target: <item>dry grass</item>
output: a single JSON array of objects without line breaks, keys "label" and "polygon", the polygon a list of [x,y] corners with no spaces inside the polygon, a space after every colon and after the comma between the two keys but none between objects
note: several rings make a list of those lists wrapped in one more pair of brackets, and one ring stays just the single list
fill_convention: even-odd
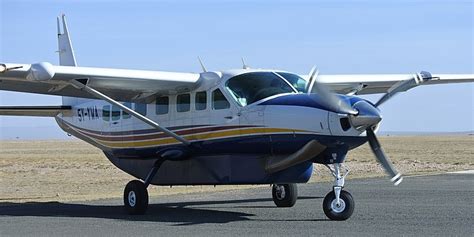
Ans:
[{"label": "dry grass", "polygon": [[[101,151],[81,141],[0,141],[0,201],[63,201],[96,199],[121,196],[125,184],[133,178],[114,167],[105,157]],[[391,158],[402,173],[407,174],[431,173],[460,170],[474,169],[474,136],[419,136],[417,137],[384,137],[380,138],[386,152]],[[367,144],[357,149],[350,152],[346,164],[352,169],[349,178],[382,176],[384,174],[382,170],[376,163]],[[197,187],[153,187],[150,191],[151,195],[212,191],[245,188],[250,186],[221,186],[215,187],[199,186]],[[330,176],[324,167],[317,165],[311,181],[329,180]]]}]

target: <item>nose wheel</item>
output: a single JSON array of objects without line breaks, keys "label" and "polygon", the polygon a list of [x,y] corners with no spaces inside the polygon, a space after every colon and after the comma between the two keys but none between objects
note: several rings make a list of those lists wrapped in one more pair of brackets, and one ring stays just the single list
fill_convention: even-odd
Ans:
[{"label": "nose wheel", "polygon": [[324,199],[323,204],[323,208],[324,212],[329,219],[334,220],[345,220],[349,218],[352,214],[354,210],[354,201],[352,196],[348,191],[342,190],[339,197],[339,203],[337,202],[335,192],[333,191],[327,194]]},{"label": "nose wheel", "polygon": [[333,187],[333,191],[329,192],[325,197],[323,203],[323,210],[327,217],[332,220],[345,220],[351,217],[355,207],[355,203],[351,194],[343,189],[345,181],[345,177],[348,175],[349,171],[346,167],[345,169],[345,173],[341,172],[342,164],[340,163],[330,165],[326,165],[335,179],[335,183]]}]

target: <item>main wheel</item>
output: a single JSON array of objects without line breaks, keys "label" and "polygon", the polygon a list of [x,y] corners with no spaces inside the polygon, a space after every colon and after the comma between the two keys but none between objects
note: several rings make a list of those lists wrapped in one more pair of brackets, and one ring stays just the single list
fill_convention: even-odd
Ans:
[{"label": "main wheel", "polygon": [[272,187],[272,194],[273,200],[277,207],[291,207],[295,205],[297,198],[297,185],[295,184],[274,184]]},{"label": "main wheel", "polygon": [[355,204],[352,195],[348,192],[344,190],[341,190],[340,197],[340,203],[341,204],[337,205],[336,199],[334,191],[331,192],[326,195],[323,202],[323,208],[324,212],[329,219],[334,220],[345,220],[349,218],[352,214],[354,210]]},{"label": "main wheel", "polygon": [[123,198],[124,202],[124,206],[127,212],[132,215],[137,215],[144,214],[148,208],[149,198],[148,193],[144,183],[138,180],[133,180],[128,183],[125,188]]}]

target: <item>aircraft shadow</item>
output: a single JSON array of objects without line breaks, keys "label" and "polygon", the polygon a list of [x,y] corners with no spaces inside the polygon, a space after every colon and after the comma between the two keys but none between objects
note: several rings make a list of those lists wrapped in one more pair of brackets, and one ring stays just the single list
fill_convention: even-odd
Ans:
[{"label": "aircraft shadow", "polygon": [[[276,208],[273,203],[271,198],[258,198],[254,199],[247,199],[212,201],[197,201],[154,204],[150,204],[146,215],[127,215],[121,206],[111,205],[97,205],[73,203],[47,202],[32,202],[22,203],[0,202],[0,216],[7,216],[24,217],[28,216],[37,217],[67,217],[94,218],[113,219],[131,221],[146,221],[168,223],[175,226],[188,225],[192,225],[208,223],[221,223],[221,224],[239,221],[252,221],[251,217],[256,215],[243,212],[224,210],[214,210],[217,209],[248,208]],[[263,205],[255,206],[249,206],[245,205],[237,206],[227,206],[223,207],[215,206],[205,206],[207,205],[256,203],[271,201],[268,206]],[[300,197],[297,199],[318,199],[322,197]],[[306,220],[310,222],[316,220]]]}]

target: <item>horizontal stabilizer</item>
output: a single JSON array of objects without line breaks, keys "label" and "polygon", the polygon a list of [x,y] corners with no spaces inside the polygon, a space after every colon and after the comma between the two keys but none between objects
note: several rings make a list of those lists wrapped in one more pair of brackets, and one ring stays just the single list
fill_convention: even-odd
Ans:
[{"label": "horizontal stabilizer", "polygon": [[60,113],[70,112],[72,108],[70,107],[72,106],[0,106],[0,115],[11,116],[27,116],[50,117],[54,117]]},{"label": "horizontal stabilizer", "polygon": [[292,154],[286,157],[280,158],[282,157],[273,157],[268,159],[265,167],[265,171],[271,174],[280,171],[309,160],[314,158],[326,149],[327,147],[314,140],[313,141],[308,142],[304,147]]}]

